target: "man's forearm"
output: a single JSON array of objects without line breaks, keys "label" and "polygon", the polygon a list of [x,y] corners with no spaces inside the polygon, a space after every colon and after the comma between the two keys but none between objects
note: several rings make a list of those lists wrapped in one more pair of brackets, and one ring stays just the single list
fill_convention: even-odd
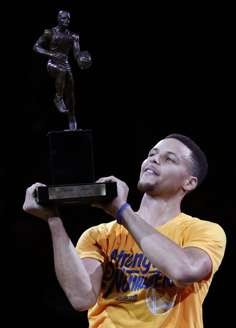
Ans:
[{"label": "man's forearm", "polygon": [[74,247],[65,230],[62,222],[59,217],[53,217],[48,220],[48,222],[52,237],[54,258],[55,269],[57,278],[62,288],[67,296],[73,307],[77,310],[87,309],[90,305],[94,303],[94,299],[93,290],[89,275],[86,270],[81,260]]},{"label": "man's forearm", "polygon": [[138,244],[144,253],[155,267],[171,279],[177,281],[181,281],[183,277],[187,277],[189,273],[189,260],[183,248],[178,245],[160,233],[136,214],[131,208],[127,208],[123,213],[123,219],[122,223],[131,234]]}]

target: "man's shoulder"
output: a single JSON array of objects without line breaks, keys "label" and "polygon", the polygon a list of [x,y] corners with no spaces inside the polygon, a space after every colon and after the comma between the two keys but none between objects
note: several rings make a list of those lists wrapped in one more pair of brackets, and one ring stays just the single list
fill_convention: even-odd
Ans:
[{"label": "man's shoulder", "polygon": [[222,234],[225,234],[224,230],[220,224],[215,221],[217,220],[211,219],[204,219],[186,214],[185,213],[181,213],[181,218],[182,224],[183,224],[187,227],[194,229],[199,229],[203,231],[210,231]]},{"label": "man's shoulder", "polygon": [[182,221],[185,221],[191,223],[208,224],[213,225],[217,225],[218,223],[212,218],[207,218],[209,219],[199,217],[197,216],[193,216],[189,214],[183,213],[183,211],[180,215]]},{"label": "man's shoulder", "polygon": [[115,221],[117,220],[112,220],[114,221],[111,221],[92,226],[91,227],[87,229],[87,231],[92,233],[97,232],[101,233],[101,232],[109,234],[111,232],[118,229],[121,226]]}]

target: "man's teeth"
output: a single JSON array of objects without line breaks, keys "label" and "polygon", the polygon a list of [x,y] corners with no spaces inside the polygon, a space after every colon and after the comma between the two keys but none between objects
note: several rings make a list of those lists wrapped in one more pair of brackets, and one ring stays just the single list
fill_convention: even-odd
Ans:
[{"label": "man's teeth", "polygon": [[149,169],[147,169],[146,172],[148,173],[155,174],[155,172],[153,170]]}]

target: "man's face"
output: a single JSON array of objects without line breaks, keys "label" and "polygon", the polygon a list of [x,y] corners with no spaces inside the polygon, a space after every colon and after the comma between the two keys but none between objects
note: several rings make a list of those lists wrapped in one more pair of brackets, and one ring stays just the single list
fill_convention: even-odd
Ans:
[{"label": "man's face", "polygon": [[191,150],[181,142],[179,140],[172,138],[168,138],[160,141],[151,149],[147,157],[142,164],[141,168],[140,177],[138,184],[138,189],[144,192],[150,193],[154,195],[172,195],[177,193],[182,187],[186,179],[191,175],[190,171],[191,163]]},{"label": "man's face", "polygon": [[70,22],[70,15],[69,13],[64,11],[60,11],[58,15],[58,23],[59,25],[64,27],[68,27]]}]

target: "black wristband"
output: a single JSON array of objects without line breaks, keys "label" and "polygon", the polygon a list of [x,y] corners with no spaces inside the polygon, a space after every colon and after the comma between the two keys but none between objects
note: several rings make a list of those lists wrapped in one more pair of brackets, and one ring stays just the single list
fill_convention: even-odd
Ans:
[{"label": "black wristband", "polygon": [[121,205],[119,209],[117,211],[115,216],[118,223],[121,224],[123,217],[122,218],[122,213],[127,207],[131,207],[130,206],[126,201],[125,203]]}]

